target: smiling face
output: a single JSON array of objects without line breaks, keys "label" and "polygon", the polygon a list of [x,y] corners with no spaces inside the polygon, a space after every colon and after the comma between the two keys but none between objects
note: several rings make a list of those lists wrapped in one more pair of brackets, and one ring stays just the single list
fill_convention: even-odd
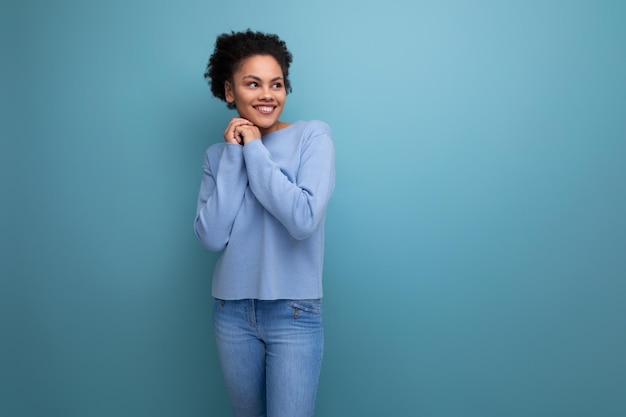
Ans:
[{"label": "smiling face", "polygon": [[263,135],[281,129],[288,124],[279,121],[286,98],[286,92],[282,70],[275,58],[269,55],[255,55],[244,60],[234,73],[231,81],[225,81],[225,95],[227,103],[234,103],[241,117],[248,120],[258,127]]}]

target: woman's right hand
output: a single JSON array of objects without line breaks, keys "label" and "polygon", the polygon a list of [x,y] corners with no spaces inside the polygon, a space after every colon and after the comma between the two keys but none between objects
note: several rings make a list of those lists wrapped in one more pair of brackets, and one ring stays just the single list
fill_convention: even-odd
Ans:
[{"label": "woman's right hand", "polygon": [[253,123],[246,119],[240,118],[232,118],[223,134],[225,142],[235,144],[243,145],[243,138],[237,131],[238,126],[247,126],[245,125],[253,126]]}]

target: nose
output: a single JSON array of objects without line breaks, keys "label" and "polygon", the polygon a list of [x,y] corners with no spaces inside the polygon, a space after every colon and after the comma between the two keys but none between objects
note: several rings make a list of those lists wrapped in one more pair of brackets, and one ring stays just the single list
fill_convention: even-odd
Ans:
[{"label": "nose", "polygon": [[269,87],[265,87],[261,89],[259,93],[259,99],[266,101],[268,100],[272,100],[273,98],[272,92],[270,88]]}]

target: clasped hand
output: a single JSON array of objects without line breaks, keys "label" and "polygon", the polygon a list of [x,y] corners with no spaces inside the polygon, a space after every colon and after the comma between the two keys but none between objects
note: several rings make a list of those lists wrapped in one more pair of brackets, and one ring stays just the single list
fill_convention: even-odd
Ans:
[{"label": "clasped hand", "polygon": [[261,139],[261,133],[258,127],[256,127],[253,123],[246,119],[240,118],[232,118],[223,134],[225,142],[235,144],[244,145],[253,140]]}]

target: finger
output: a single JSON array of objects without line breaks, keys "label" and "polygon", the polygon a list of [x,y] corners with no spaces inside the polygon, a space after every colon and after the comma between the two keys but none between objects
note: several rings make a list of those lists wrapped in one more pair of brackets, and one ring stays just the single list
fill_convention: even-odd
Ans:
[{"label": "finger", "polygon": [[237,118],[232,120],[231,121],[227,129],[233,131],[237,128],[241,126],[254,125],[249,121],[245,119]]},{"label": "finger", "polygon": [[242,125],[242,121],[237,119],[233,119],[229,125],[227,129],[228,134],[232,137],[236,137],[237,133],[237,128]]},{"label": "finger", "polygon": [[250,135],[250,130],[248,126],[246,125],[242,125],[244,126],[238,126],[236,130],[236,134],[238,138],[239,139],[240,139],[242,143],[245,142],[245,138]]},{"label": "finger", "polygon": [[224,137],[227,142],[239,143],[242,141],[241,140],[236,132],[237,125],[242,122],[235,120],[237,119],[232,119],[227,126],[223,134]]},{"label": "finger", "polygon": [[232,120],[231,118],[231,123],[233,123],[237,125],[252,125],[253,123],[248,120],[244,118],[233,118]]},{"label": "finger", "polygon": [[224,137],[229,143],[230,141],[241,144],[243,143],[243,131],[237,129],[240,127],[254,127],[253,123],[246,119],[238,117],[239,118],[232,118],[226,128],[223,134]]}]

